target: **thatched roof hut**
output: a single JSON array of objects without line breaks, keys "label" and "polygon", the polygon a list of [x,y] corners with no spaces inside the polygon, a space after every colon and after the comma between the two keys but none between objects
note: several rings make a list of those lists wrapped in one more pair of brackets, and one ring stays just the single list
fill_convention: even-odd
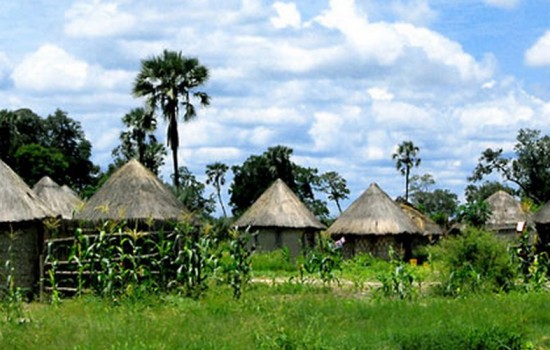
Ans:
[{"label": "thatched roof hut", "polygon": [[301,228],[324,229],[325,227],[309,210],[300,200],[296,195],[281,179],[277,179],[253,204],[234,224],[238,227],[271,227],[294,228]]},{"label": "thatched roof hut", "polygon": [[390,245],[404,250],[405,257],[409,258],[412,254],[412,239],[414,235],[419,236],[422,232],[400,207],[397,203],[393,200],[374,182],[361,196],[354,201],[328,229],[327,231],[333,238],[344,237],[346,241],[344,248],[344,255],[349,257],[359,252],[370,253],[381,258],[388,258],[388,250]]},{"label": "thatched roof hut", "polygon": [[529,218],[522,208],[520,202],[518,201],[511,195],[505,191],[499,190],[487,198],[485,201],[489,207],[491,213],[486,223],[486,229],[499,233],[512,235],[515,234],[518,222],[527,222]]},{"label": "thatched roof hut", "polygon": [[[16,286],[31,290],[36,287],[39,279],[39,256],[42,249],[42,242],[44,234],[43,219],[55,216],[45,204],[10,167],[0,160],[0,266],[4,266],[8,259],[16,270],[13,276]],[[4,285],[6,276],[0,273],[0,283]]]},{"label": "thatched roof hut", "polygon": [[399,205],[401,208],[409,217],[419,229],[423,236],[440,236],[444,234],[443,230],[440,226],[427,216],[421,212],[410,203],[403,202],[399,202]]},{"label": "thatched roof hut", "polygon": [[258,232],[251,243],[256,249],[268,251],[285,247],[288,248],[291,256],[297,256],[303,247],[312,246],[315,242],[315,235],[325,227],[309,210],[296,195],[281,179],[277,179],[233,225],[241,228],[248,227]]},{"label": "thatched roof hut", "polygon": [[190,213],[176,197],[150,170],[134,159],[130,161],[113,173],[100,189],[86,202],[81,211],[75,215],[75,219],[88,221],[115,220],[144,221],[151,219],[157,221],[181,220],[189,217]]},{"label": "thatched roof hut", "polygon": [[11,223],[27,221],[40,220],[49,217],[55,216],[47,206],[9,166],[0,159],[0,223]]},{"label": "thatched roof hut", "polygon": [[83,201],[69,188],[65,185],[65,189],[59,185],[48,176],[45,176],[37,182],[33,188],[33,190],[48,206],[56,215],[60,215],[64,219],[71,219],[76,210],[83,205]]}]

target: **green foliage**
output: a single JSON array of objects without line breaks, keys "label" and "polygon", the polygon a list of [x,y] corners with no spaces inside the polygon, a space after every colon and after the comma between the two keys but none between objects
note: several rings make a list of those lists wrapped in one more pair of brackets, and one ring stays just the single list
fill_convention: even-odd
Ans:
[{"label": "green foliage", "polygon": [[301,281],[305,281],[307,276],[313,276],[320,279],[325,285],[329,285],[334,281],[338,281],[336,277],[336,272],[342,270],[342,263],[341,248],[338,248],[330,238],[327,238],[320,235],[315,247],[307,251],[303,263],[299,265],[300,279]]},{"label": "green foliage", "polygon": [[491,211],[489,206],[486,202],[482,201],[483,202],[472,202],[462,205],[458,207],[457,220],[468,225],[479,228],[483,227],[491,215]]},{"label": "green foliage", "polygon": [[447,226],[450,218],[454,217],[457,211],[458,203],[457,195],[445,189],[439,189],[431,190],[432,186],[436,184],[431,174],[425,174],[421,176],[415,175],[411,177],[410,184],[411,189],[410,192],[411,203],[417,208],[441,226]]},{"label": "green foliage", "polygon": [[286,251],[282,249],[266,252],[259,252],[257,251],[252,254],[252,260],[251,258],[252,267],[254,271],[262,274],[267,274],[271,273],[279,275],[284,275],[290,272],[297,272],[298,269],[295,263],[291,261],[289,255]]},{"label": "green foliage", "polygon": [[529,242],[530,231],[525,231],[517,240],[516,244],[509,247],[512,257],[517,265],[521,280],[520,288],[521,288],[528,292],[539,292],[547,290],[548,277],[548,273],[550,265],[546,252],[537,252],[536,247]]},{"label": "green foliage", "polygon": [[488,148],[484,151],[479,159],[479,162],[472,175],[468,180],[474,182],[481,181],[484,177],[494,173],[500,174],[504,179],[513,183],[519,186],[522,196],[531,198],[535,203],[540,204],[544,203],[550,200],[550,136],[546,135],[542,136],[540,130],[524,129],[520,129],[518,133],[516,145],[514,147],[515,157],[505,157],[503,148],[495,149]]},{"label": "green foliage", "polygon": [[0,290],[0,299],[1,297],[0,309],[4,314],[5,320],[8,322],[15,322],[19,323],[27,321],[23,307],[23,290],[15,284],[16,272],[15,267],[12,262],[13,262],[15,252],[13,250],[14,245],[17,238],[17,234],[10,226],[10,231],[8,232],[9,238],[9,245],[7,248],[7,258],[4,264],[4,271],[3,278],[5,279],[5,283]]},{"label": "green foliage", "polygon": [[397,150],[393,155],[392,153],[392,157],[396,162],[396,168],[405,178],[405,201],[408,201],[409,190],[410,172],[413,167],[417,167],[421,164],[421,159],[417,155],[420,149],[411,141],[404,141],[398,145]]},{"label": "green foliage", "polygon": [[[206,197],[205,194],[205,185],[197,180],[195,176],[191,173],[187,167],[180,167],[178,173],[180,187],[173,189],[177,197],[190,211],[203,218],[208,218],[215,208],[215,202],[212,196]],[[175,174],[171,175],[175,177]]]},{"label": "green foliage", "polygon": [[442,239],[438,245],[431,248],[432,262],[441,269],[441,284],[438,291],[444,295],[458,296],[473,292],[491,292],[508,291],[513,288],[514,282],[517,275],[517,269],[507,251],[506,244],[498,239],[491,233],[482,230],[469,227],[460,236]]},{"label": "green foliage", "polygon": [[465,196],[467,202],[480,202],[486,200],[490,196],[498,191],[504,191],[508,193],[513,196],[518,195],[517,191],[512,188],[501,183],[496,181],[484,181],[482,185],[469,184],[465,189]]},{"label": "green foliage", "polygon": [[347,187],[347,183],[345,179],[341,177],[338,173],[333,171],[329,171],[329,172],[322,174],[319,179],[320,185],[320,190],[328,195],[328,199],[334,201],[337,206],[339,213],[342,213],[340,202],[341,200],[345,200],[349,197],[350,191]]},{"label": "green foliage", "polygon": [[86,187],[94,184],[99,168],[90,161],[91,153],[91,143],[86,139],[80,123],[68,117],[67,113],[57,109],[53,114],[44,119],[35,114],[30,109],[22,109],[15,111],[0,111],[0,157],[31,186],[46,174],[59,184],[65,184],[78,191],[82,191]]},{"label": "green foliage", "polygon": [[412,300],[413,298],[417,296],[417,291],[414,286],[414,284],[417,279],[409,264],[405,263],[402,256],[390,246],[389,250],[390,262],[390,271],[378,275],[378,279],[382,285],[379,289],[379,292],[385,297],[396,297],[400,299]]},{"label": "green foliage", "polygon": [[157,175],[160,167],[164,164],[164,157],[166,153],[165,147],[157,141],[155,134],[157,124],[155,116],[152,112],[147,112],[142,108],[135,108],[125,115],[122,120],[127,130],[121,132],[119,137],[120,143],[112,152],[115,166],[119,167],[134,158]]},{"label": "green foliage", "polygon": [[167,144],[171,147],[174,170],[174,188],[180,188],[180,182],[177,152],[179,145],[178,121],[181,105],[183,108],[183,119],[185,123],[197,117],[192,98],[197,99],[201,106],[205,107],[210,104],[210,97],[204,92],[195,90],[209,80],[209,72],[207,68],[199,63],[199,59],[184,56],[179,52],[164,50],[162,54],[141,61],[141,69],[134,82],[133,90],[134,96],[146,98],[148,108],[152,110],[160,110],[168,124],[167,133]]},{"label": "green foliage", "polygon": [[227,214],[223,203],[221,193],[221,189],[225,184],[225,175],[229,168],[226,164],[220,162],[216,162],[208,165],[207,164],[205,173],[207,177],[206,182],[207,185],[212,184],[215,188],[218,200],[223,212],[223,216],[227,218]]},{"label": "green foliage", "polygon": [[248,231],[240,232],[237,230],[232,230],[229,235],[232,239],[228,242],[228,258],[223,266],[224,272],[228,283],[233,290],[233,294],[234,298],[238,299],[241,297],[243,288],[250,280],[250,276],[252,271],[251,258],[251,254],[247,247],[247,244],[251,237]]}]

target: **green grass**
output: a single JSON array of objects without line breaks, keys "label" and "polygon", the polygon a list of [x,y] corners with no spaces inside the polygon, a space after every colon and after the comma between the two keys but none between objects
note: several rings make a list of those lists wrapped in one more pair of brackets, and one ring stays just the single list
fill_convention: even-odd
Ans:
[{"label": "green grass", "polygon": [[550,347],[550,294],[492,294],[456,299],[423,297],[414,302],[390,300],[377,300],[368,296],[308,285],[286,283],[273,286],[259,284],[251,286],[246,290],[241,300],[234,300],[228,288],[218,287],[208,292],[205,298],[196,300],[175,296],[149,296],[137,301],[120,301],[117,305],[95,297],[65,300],[58,306],[34,303],[27,306],[26,314],[30,322],[16,323],[0,322],[0,349],[9,349],[402,349],[440,349],[476,347],[482,349],[497,349],[499,341],[525,346],[530,343],[541,349]]}]

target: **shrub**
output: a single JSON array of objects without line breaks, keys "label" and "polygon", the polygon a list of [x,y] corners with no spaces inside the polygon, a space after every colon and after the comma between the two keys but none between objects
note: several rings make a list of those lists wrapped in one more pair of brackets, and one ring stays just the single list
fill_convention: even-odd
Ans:
[{"label": "shrub", "polygon": [[487,291],[508,291],[513,285],[517,272],[515,265],[509,255],[505,243],[499,240],[491,233],[473,227],[469,227],[459,236],[445,239],[430,249],[433,263],[441,265],[441,284],[439,290],[442,294],[455,296],[470,292]]}]

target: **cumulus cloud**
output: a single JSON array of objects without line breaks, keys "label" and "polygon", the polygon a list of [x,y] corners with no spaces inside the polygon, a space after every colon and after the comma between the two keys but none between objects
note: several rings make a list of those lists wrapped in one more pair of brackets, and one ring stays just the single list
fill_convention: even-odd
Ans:
[{"label": "cumulus cloud", "polygon": [[525,54],[525,60],[528,65],[533,66],[550,66],[550,30],[545,32],[545,34],[537,40],[535,44],[528,49]]},{"label": "cumulus cloud", "polygon": [[54,45],[47,44],[40,47],[37,51],[26,56],[20,64],[13,71],[12,78],[17,88],[34,91],[59,90],[70,91],[79,90],[85,85],[89,70],[89,65],[85,62],[79,60],[72,56],[62,49]]},{"label": "cumulus cloud", "polygon": [[36,51],[26,56],[19,65],[14,68],[12,75],[15,86],[19,89],[38,92],[53,91],[59,91],[72,92],[85,90],[113,90],[123,87],[127,89],[133,76],[130,72],[122,70],[106,70],[98,66],[90,64],[73,56],[60,47],[50,44],[45,44]]},{"label": "cumulus cloud", "polygon": [[285,27],[299,28],[301,25],[301,16],[299,11],[294,3],[285,3],[277,1],[273,5],[273,7],[277,13],[277,16],[270,19],[273,26],[278,29],[287,28]]},{"label": "cumulus cloud", "polygon": [[428,0],[415,0],[405,1],[400,0],[394,1],[391,5],[392,10],[398,17],[399,21],[404,22],[411,23],[417,25],[424,25],[433,21],[438,18],[438,14],[431,8]]},{"label": "cumulus cloud", "polygon": [[78,1],[64,14],[67,21],[65,25],[65,32],[68,36],[75,37],[106,37],[128,32],[135,27],[136,19],[131,14],[120,12],[118,3],[114,2],[98,0],[86,0],[84,1]]}]

